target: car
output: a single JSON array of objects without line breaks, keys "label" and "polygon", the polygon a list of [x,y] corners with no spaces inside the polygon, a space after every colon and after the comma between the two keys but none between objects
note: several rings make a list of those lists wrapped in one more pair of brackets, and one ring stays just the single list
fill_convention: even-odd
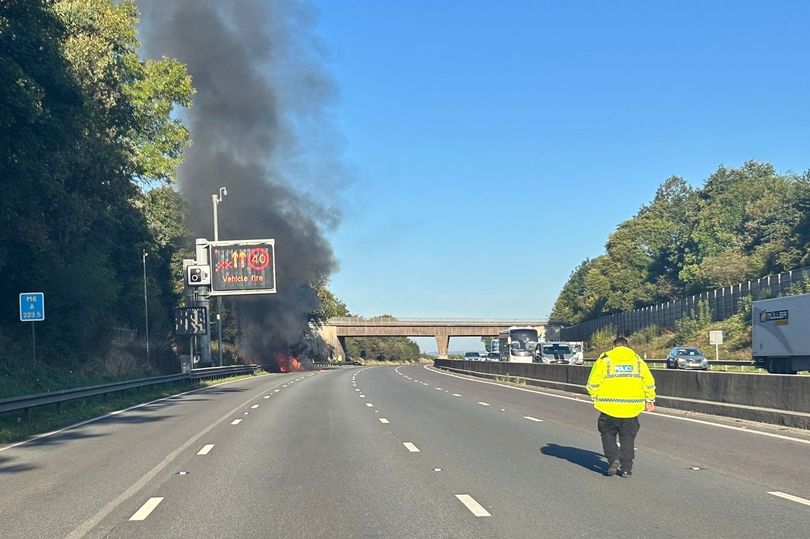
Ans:
[{"label": "car", "polygon": [[464,360],[471,361],[478,361],[482,359],[480,356],[479,352],[466,352],[464,356]]},{"label": "car", "polygon": [[672,348],[666,358],[666,367],[670,369],[691,369],[708,370],[709,366],[708,359],[698,348],[677,346]]},{"label": "car", "polygon": [[498,361],[500,360],[500,356],[499,352],[495,351],[493,352],[489,352],[487,357],[489,361]]}]

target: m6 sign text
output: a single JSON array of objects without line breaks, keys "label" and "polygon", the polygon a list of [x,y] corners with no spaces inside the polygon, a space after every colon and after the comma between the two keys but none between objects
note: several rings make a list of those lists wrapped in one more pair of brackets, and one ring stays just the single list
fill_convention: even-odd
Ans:
[{"label": "m6 sign text", "polygon": [[276,293],[274,239],[260,240],[221,241],[209,243],[210,250],[209,257],[212,274],[211,279],[211,296],[258,294]]}]

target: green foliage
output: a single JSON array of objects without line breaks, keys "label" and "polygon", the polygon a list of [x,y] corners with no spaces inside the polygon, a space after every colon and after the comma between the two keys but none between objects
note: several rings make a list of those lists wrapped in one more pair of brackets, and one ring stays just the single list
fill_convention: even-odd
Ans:
[{"label": "green foliage", "polygon": [[687,314],[676,322],[677,338],[677,342],[686,342],[694,340],[700,335],[706,332],[711,322],[711,314],[707,301],[700,301],[695,307],[694,311]]},{"label": "green foliage", "polygon": [[608,238],[605,254],[578,265],[562,289],[552,312],[552,318],[575,324],[607,314],[626,311],[781,271],[810,263],[810,175],[778,174],[772,165],[750,161],[738,168],[720,167],[707,179],[701,189],[692,189],[682,178],[672,177],[663,182],[651,203],[642,207],[632,219],[620,224]]},{"label": "green foliage", "polygon": [[326,279],[314,285],[317,297],[320,303],[320,307],[312,314],[313,321],[318,324],[324,324],[330,317],[345,316],[350,316],[349,310],[345,303],[339,299],[328,289]]},{"label": "green foliage", "polygon": [[[139,187],[144,181],[163,182],[170,180],[188,142],[188,132],[170,115],[173,107],[189,105],[193,91],[185,68],[173,60],[142,61],[137,54],[137,11],[132,0],[31,0],[3,2],[0,12],[0,81],[5,93],[0,105],[0,177],[0,269],[4,277],[0,286],[1,296],[14,299],[20,291],[42,291],[46,293],[47,319],[36,327],[40,362],[79,367],[110,356],[115,333],[141,331],[144,326],[142,253],[148,252],[146,268],[151,340],[155,358],[168,350],[173,308],[176,304],[180,251],[186,246],[184,209],[175,192],[158,188],[145,193]],[[17,322],[15,301],[0,302],[0,348],[5,361],[22,352],[13,343],[28,341],[31,327]],[[142,345],[140,337],[131,344],[136,350]]]},{"label": "green foliage", "polygon": [[411,340],[405,337],[356,337],[346,339],[347,353],[349,357],[368,359],[385,360],[418,360],[420,356],[419,348],[417,344]]},{"label": "green foliage", "polygon": [[562,290],[554,306],[550,315],[551,320],[560,321],[567,324],[575,324],[586,320],[589,314],[589,308],[592,297],[588,297],[588,287],[586,281],[586,276],[592,265],[592,261],[586,259],[575,268]]},{"label": "green foliage", "polygon": [[612,343],[616,336],[615,330],[611,327],[607,327],[601,329],[594,333],[586,343],[586,348],[596,355],[600,354],[606,350],[612,348]]}]

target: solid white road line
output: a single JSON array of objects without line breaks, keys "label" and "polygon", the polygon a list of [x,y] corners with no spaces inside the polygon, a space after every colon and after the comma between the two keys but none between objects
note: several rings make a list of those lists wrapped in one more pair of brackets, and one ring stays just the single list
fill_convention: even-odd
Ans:
[{"label": "solid white road line", "polygon": [[[664,418],[701,424],[714,427],[721,428],[779,439],[801,443],[810,445],[810,439],[805,439],[756,430],[717,423],[709,421],[655,412],[643,412],[645,416],[655,416]],[[585,396],[581,398],[572,397],[536,390],[504,385],[499,383],[485,380],[478,380],[465,376],[461,376],[454,373],[450,373],[425,365],[424,368],[429,371],[439,374],[465,380],[470,382],[494,385],[506,389],[538,394],[555,398],[578,402],[578,403],[593,406],[592,401]]]},{"label": "solid white road line", "polygon": [[528,416],[523,416],[524,419],[535,422],[541,422],[544,420]]},{"label": "solid white road line", "polygon": [[[214,386],[210,386],[184,392],[139,404],[75,423],[59,429],[34,436],[22,441],[0,447],[0,452],[31,443],[44,438],[48,437],[88,424],[92,423],[130,411],[148,406],[160,402],[178,399],[186,395],[202,392]],[[228,385],[242,381],[244,379],[238,379],[232,381],[222,382],[215,386]]]},{"label": "solid white road line", "polygon": [[373,403],[368,403],[367,401],[366,406],[369,407],[373,407]]},{"label": "solid white road line", "polygon": [[153,497],[148,500],[137,512],[130,517],[129,521],[141,521],[145,520],[154,509],[163,501],[164,497]]},{"label": "solid white road line", "polygon": [[234,425],[239,425],[237,424],[241,423],[242,419],[235,419],[229,424]]},{"label": "solid white road line", "polygon": [[[222,424],[244,406],[241,402],[239,405],[231,410],[190,438],[176,449],[170,453],[161,461],[151,469],[142,474],[138,480],[92,515],[88,517],[77,526],[71,533],[67,535],[65,539],[81,539],[89,533],[105,518],[123,503],[130,499],[143,489],[177,458],[212,430]],[[174,396],[135,406],[129,409],[136,409],[152,403],[172,399],[181,395]],[[185,395],[205,391],[197,389],[181,394]],[[241,380],[226,382],[217,385],[227,385]],[[77,425],[63,429],[75,428]]]},{"label": "solid white road line", "polygon": [[388,419],[386,418],[379,418],[379,421],[384,424],[388,424],[390,423]]},{"label": "solid white road line", "polygon": [[485,406],[490,406],[490,404],[489,403],[478,401],[480,402],[476,402],[480,405]]},{"label": "solid white road line", "polygon": [[215,444],[206,444],[198,451],[197,455],[207,455],[213,448]]},{"label": "solid white road line", "polygon": [[251,409],[255,409],[259,407],[259,405],[257,404],[254,405],[253,406],[252,404]]},{"label": "solid white road line", "polygon": [[770,491],[769,494],[782,498],[799,503],[805,505],[810,506],[810,500],[805,499],[797,496],[792,495],[777,491]]},{"label": "solid white road line", "polygon": [[487,517],[491,516],[489,512],[485,509],[474,499],[470,495],[464,494],[458,495],[457,493],[456,498],[458,499],[477,517]]},{"label": "solid white road line", "polygon": [[413,443],[409,442],[403,442],[403,445],[411,452],[420,452],[420,451]]}]

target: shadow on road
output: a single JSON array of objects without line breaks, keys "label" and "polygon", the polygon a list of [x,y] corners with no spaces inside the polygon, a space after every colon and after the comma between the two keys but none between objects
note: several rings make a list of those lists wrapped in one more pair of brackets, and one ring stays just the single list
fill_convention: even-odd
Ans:
[{"label": "shadow on road", "polygon": [[572,463],[583,467],[593,472],[599,473],[603,475],[607,473],[607,463],[601,454],[592,451],[574,447],[564,446],[556,444],[550,443],[540,449],[542,454],[566,460]]},{"label": "shadow on road", "polygon": [[15,459],[7,457],[0,457],[0,474],[16,473],[30,470],[35,468],[35,466],[28,464],[11,464],[9,463]]}]

